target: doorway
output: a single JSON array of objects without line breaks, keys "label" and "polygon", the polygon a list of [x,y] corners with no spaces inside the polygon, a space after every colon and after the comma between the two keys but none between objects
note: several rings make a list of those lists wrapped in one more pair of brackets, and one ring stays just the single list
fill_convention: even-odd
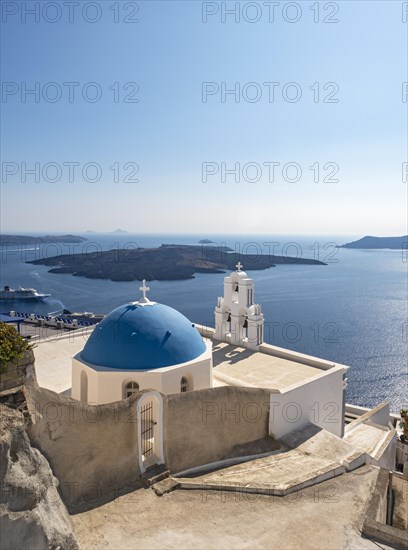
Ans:
[{"label": "doorway", "polygon": [[139,456],[139,466],[142,474],[152,466],[164,463],[163,448],[163,406],[162,397],[159,392],[147,392],[142,395],[137,405]]}]

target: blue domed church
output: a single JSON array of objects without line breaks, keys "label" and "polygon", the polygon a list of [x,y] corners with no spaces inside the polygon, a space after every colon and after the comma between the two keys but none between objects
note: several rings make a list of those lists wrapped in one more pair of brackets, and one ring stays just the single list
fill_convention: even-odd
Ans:
[{"label": "blue domed church", "polygon": [[212,387],[212,344],[210,340],[204,340],[192,322],[175,309],[149,300],[145,294],[149,289],[143,281],[141,298],[137,301],[122,305],[111,312],[94,329],[84,347],[73,359],[72,376],[72,397],[91,403],[101,404],[122,400],[139,390],[153,389],[165,394],[170,394]]}]

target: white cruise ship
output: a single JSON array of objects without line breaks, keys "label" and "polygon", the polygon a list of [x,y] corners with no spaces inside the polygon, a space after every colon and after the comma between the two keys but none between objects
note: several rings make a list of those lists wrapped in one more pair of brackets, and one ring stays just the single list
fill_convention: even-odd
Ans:
[{"label": "white cruise ship", "polygon": [[41,300],[50,296],[50,294],[39,293],[36,289],[30,288],[21,288],[13,289],[6,285],[3,290],[0,291],[0,301],[29,300]]}]

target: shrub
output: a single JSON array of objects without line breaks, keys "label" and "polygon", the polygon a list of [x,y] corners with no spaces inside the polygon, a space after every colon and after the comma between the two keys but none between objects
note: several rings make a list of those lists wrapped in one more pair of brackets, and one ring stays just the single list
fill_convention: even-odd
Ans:
[{"label": "shrub", "polygon": [[32,349],[32,346],[22,337],[18,333],[14,327],[0,322],[0,374],[4,373],[7,369],[8,363],[16,360],[22,357],[27,350]]}]

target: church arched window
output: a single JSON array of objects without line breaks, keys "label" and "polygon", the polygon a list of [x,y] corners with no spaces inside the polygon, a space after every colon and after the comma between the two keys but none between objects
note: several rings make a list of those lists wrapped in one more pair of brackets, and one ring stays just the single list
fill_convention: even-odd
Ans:
[{"label": "church arched window", "polygon": [[180,391],[181,393],[186,392],[189,390],[189,385],[188,380],[186,377],[182,377],[180,383]]},{"label": "church arched window", "polygon": [[135,393],[139,391],[139,385],[138,383],[134,381],[131,381],[127,383],[124,388],[124,399],[128,398],[129,397]]},{"label": "church arched window", "polygon": [[81,401],[86,402],[88,402],[88,377],[86,372],[82,370],[80,377],[80,397]]}]

